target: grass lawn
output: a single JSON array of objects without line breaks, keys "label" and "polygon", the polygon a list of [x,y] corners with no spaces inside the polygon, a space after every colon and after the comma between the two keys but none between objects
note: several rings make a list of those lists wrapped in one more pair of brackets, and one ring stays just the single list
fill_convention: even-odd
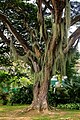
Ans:
[{"label": "grass lawn", "polygon": [[35,111],[26,112],[22,112],[25,108],[26,110],[27,105],[17,105],[13,106],[0,106],[0,120],[80,120],[80,110],[59,110],[61,109],[57,110],[54,110],[50,112],[44,113],[39,113]]}]

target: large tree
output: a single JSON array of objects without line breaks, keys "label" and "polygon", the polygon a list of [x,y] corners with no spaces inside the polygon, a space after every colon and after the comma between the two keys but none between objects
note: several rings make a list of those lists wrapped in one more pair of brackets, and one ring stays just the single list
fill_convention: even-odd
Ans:
[{"label": "large tree", "polygon": [[0,15],[0,25],[1,29],[0,32],[0,36],[10,47],[10,52],[11,50],[13,57],[14,55],[14,60],[18,59],[22,59],[23,60],[29,65],[30,65],[34,74],[34,79],[35,79],[33,91],[33,99],[31,107],[32,109],[43,110],[47,110],[48,108],[48,104],[47,95],[51,77],[55,74],[56,70],[60,71],[61,74],[64,75],[66,74],[66,62],[71,49],[76,46],[77,42],[75,41],[79,41],[80,33],[80,27],[79,27],[73,32],[69,38],[68,35],[68,31],[70,27],[71,26],[80,20],[80,15],[74,16],[71,19],[70,10],[70,1],[68,0],[36,0],[36,1],[35,5],[31,4],[27,4],[27,2],[22,2],[22,0],[1,0],[0,4],[1,8]]}]

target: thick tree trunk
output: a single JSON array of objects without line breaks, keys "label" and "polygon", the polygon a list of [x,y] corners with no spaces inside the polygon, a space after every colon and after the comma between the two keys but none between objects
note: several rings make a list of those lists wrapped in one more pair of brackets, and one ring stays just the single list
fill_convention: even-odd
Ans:
[{"label": "thick tree trunk", "polygon": [[[53,36],[51,40],[50,38],[49,44],[48,42],[46,46],[47,50],[45,50],[44,59],[43,63],[44,70],[43,72],[44,76],[42,80],[38,79],[40,80],[37,79],[35,85],[34,84],[33,97],[32,108],[34,109],[38,109],[36,110],[41,111],[48,110],[48,99],[47,97],[49,96],[47,96],[49,84],[50,78],[52,77],[51,74],[54,68],[53,68],[55,61],[55,59],[58,57],[56,53],[57,49],[58,51],[59,56],[61,54],[62,56],[62,53],[59,52],[62,52],[62,47],[61,38],[63,41],[63,38],[61,36],[61,25],[62,25],[61,21],[62,23],[61,19],[64,6],[64,5],[61,6],[62,8],[59,7],[59,2],[60,4],[63,2],[59,1],[58,6],[56,1],[52,1],[55,13],[54,20],[55,18],[54,22],[55,21],[53,24],[54,31],[53,32]],[[61,43],[61,47],[59,44]],[[61,12],[60,10],[61,8]],[[59,48],[58,46],[59,45]]]},{"label": "thick tree trunk", "polygon": [[[52,77],[51,74],[53,70],[54,61],[53,58],[54,60],[53,52],[56,53],[54,52],[55,48],[55,44],[57,40],[57,38],[60,36],[57,37],[56,35],[53,39],[52,37],[51,43],[47,51],[47,53],[45,53],[45,63],[44,70],[42,76],[43,74],[43,79],[41,80],[37,78],[35,85],[34,84],[33,97],[32,108],[34,109],[38,109],[36,110],[41,111],[48,110],[49,106],[48,105],[48,95],[47,97],[48,89],[49,85],[51,77]],[[59,25],[57,25],[58,29],[59,29]],[[61,31],[57,31],[59,32]]]},{"label": "thick tree trunk", "polygon": [[34,88],[34,92],[35,91],[33,96],[34,96],[32,104],[33,109],[37,109],[39,111],[47,110],[48,108],[47,95],[47,91],[48,91],[46,87],[47,85],[48,87],[47,82],[43,84],[40,88],[36,85]]},{"label": "thick tree trunk", "polygon": [[48,101],[47,96],[49,83],[50,77],[50,73],[49,68],[46,68],[45,66],[45,73],[43,82],[41,83],[38,81],[35,83],[33,91],[33,100],[32,105],[33,109],[38,109],[36,110],[40,111],[48,110]]}]

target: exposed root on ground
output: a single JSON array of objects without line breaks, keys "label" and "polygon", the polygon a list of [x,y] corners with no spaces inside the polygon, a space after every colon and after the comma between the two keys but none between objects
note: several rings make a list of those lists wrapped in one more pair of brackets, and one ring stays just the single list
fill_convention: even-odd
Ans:
[{"label": "exposed root on ground", "polygon": [[20,114],[21,114],[32,111],[33,109],[32,103],[31,105],[21,111],[20,110]]},{"label": "exposed root on ground", "polygon": [[32,103],[31,105],[24,109],[18,112],[18,115],[25,114],[25,113],[29,113],[33,114],[35,112],[37,114],[53,114],[53,110],[55,112],[57,109],[55,107],[49,106],[48,109],[44,109],[40,110],[34,107]]}]

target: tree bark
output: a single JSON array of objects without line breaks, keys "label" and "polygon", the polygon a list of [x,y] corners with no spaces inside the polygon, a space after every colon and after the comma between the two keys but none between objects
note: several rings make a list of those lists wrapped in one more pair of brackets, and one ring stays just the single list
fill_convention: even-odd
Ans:
[{"label": "tree bark", "polygon": [[36,81],[33,89],[33,95],[32,108],[34,109],[38,109],[36,110],[40,111],[48,110],[49,105],[48,107],[48,100],[47,96],[49,84],[50,76],[50,71],[49,67],[46,66],[44,70],[44,81],[43,79],[42,84],[38,79],[37,82]]},{"label": "tree bark", "polygon": [[57,23],[56,28],[57,33],[58,31],[58,36],[54,35],[56,36],[53,36],[50,42],[50,46],[49,44],[48,49],[45,54],[45,65],[43,71],[44,69],[43,73],[43,77],[44,76],[42,80],[38,78],[37,79],[34,86],[33,94],[33,98],[32,107],[33,109],[37,109],[39,111],[43,111],[47,110],[47,112],[49,108],[48,103],[48,96],[47,96],[50,80],[52,76],[52,74],[54,63],[54,56],[56,51],[55,50],[57,46],[56,42],[60,42],[59,38],[60,40],[60,28],[61,28],[59,24],[57,22],[56,25]]},{"label": "tree bark", "polygon": [[32,93],[35,93],[33,94],[34,98],[33,96],[32,108],[34,109],[37,109],[39,111],[48,110],[48,105],[47,96],[47,92],[48,90],[46,86],[48,86],[47,80],[45,83],[44,81],[44,84],[39,88],[40,87],[36,84],[33,91],[36,91]]}]

